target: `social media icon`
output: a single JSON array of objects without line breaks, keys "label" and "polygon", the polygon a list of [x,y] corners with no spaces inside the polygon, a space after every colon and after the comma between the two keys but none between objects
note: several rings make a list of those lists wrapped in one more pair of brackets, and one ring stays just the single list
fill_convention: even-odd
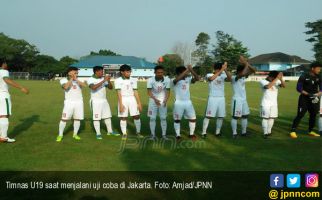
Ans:
[{"label": "social media icon", "polygon": [[273,188],[283,188],[284,186],[284,175],[282,174],[271,174],[270,177],[270,187]]},{"label": "social media icon", "polygon": [[305,177],[305,186],[308,188],[313,188],[311,187],[315,188],[319,186],[318,181],[319,183],[319,175],[316,173],[311,173],[313,174],[309,173],[311,174],[306,174]]},{"label": "social media icon", "polygon": [[288,174],[287,177],[287,187],[290,188],[300,188],[301,184],[301,179],[300,174]]}]

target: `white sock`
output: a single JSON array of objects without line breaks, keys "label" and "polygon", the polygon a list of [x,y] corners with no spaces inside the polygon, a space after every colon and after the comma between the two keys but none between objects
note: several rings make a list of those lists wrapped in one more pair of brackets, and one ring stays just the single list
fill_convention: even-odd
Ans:
[{"label": "white sock", "polygon": [[242,134],[245,134],[247,131],[247,126],[248,122],[247,118],[242,118],[241,121],[242,130]]},{"label": "white sock", "polygon": [[174,127],[176,135],[176,136],[180,136],[180,123],[178,123],[174,122]]},{"label": "white sock", "polygon": [[190,122],[189,120],[189,123],[190,135],[194,135],[194,133],[196,126],[196,122]]},{"label": "white sock", "polygon": [[0,118],[0,129],[1,133],[0,137],[2,138],[6,138],[7,137],[7,133],[9,125],[9,123],[8,118]]},{"label": "white sock", "polygon": [[209,124],[209,118],[204,118],[203,122],[203,126],[202,135],[205,135],[207,130],[207,128]]},{"label": "white sock", "polygon": [[123,136],[124,135],[128,134],[127,133],[127,121],[125,120],[120,120],[120,125]]},{"label": "white sock", "polygon": [[151,134],[154,138],[155,134],[156,122],[156,119],[152,118],[150,118],[150,128]]},{"label": "white sock", "polygon": [[232,118],[231,122],[232,132],[233,130],[233,135],[237,135],[237,120],[233,118]]},{"label": "white sock", "polygon": [[220,134],[221,129],[223,122],[223,118],[217,118],[216,125],[216,134]]},{"label": "white sock", "polygon": [[268,134],[268,119],[262,119],[262,126],[264,135]]},{"label": "white sock", "polygon": [[66,124],[66,122],[61,120],[59,124],[59,136],[63,136],[63,134]]},{"label": "white sock", "polygon": [[162,136],[166,136],[167,124],[167,120],[165,119],[161,119],[161,126],[162,132]]},{"label": "white sock", "polygon": [[322,117],[319,117],[319,122],[318,120],[319,124],[319,131],[322,131]]},{"label": "white sock", "polygon": [[268,122],[268,130],[267,128],[269,135],[272,131],[272,128],[274,124],[274,119],[269,119]]},{"label": "white sock", "polygon": [[108,118],[104,120],[104,121],[106,125],[107,131],[108,133],[112,133],[113,132],[112,127],[112,125],[111,118]]},{"label": "white sock", "polygon": [[101,135],[100,128],[100,121],[95,120],[94,122],[93,120],[94,127],[97,135]]},{"label": "white sock", "polygon": [[136,128],[136,132],[139,133],[141,132],[141,120],[139,119],[135,120],[134,119],[134,123]]},{"label": "white sock", "polygon": [[80,127],[80,121],[78,120],[74,120],[74,125],[73,123],[74,131],[74,135],[77,135],[78,132]]}]

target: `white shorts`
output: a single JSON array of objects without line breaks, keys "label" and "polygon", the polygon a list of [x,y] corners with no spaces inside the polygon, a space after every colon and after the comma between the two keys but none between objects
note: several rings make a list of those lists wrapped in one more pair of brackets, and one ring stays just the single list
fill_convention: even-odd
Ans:
[{"label": "white shorts", "polygon": [[181,120],[183,115],[184,115],[185,119],[196,119],[196,115],[192,102],[190,100],[186,101],[184,101],[176,100],[174,104],[173,112],[173,116],[174,120]]},{"label": "white shorts", "polygon": [[162,103],[161,106],[157,106],[154,100],[153,99],[149,99],[148,112],[148,117],[152,118],[156,118],[157,116],[158,111],[159,113],[159,115],[161,119],[166,119],[167,115],[167,106],[164,106]]},{"label": "white shorts", "polygon": [[93,120],[98,120],[110,118],[112,117],[110,107],[108,101],[105,99],[92,99],[91,101],[90,99],[90,104],[92,112],[92,116]]},{"label": "white shorts", "polygon": [[320,100],[320,115],[322,115],[322,97]]},{"label": "white shorts", "polygon": [[137,102],[134,96],[126,97],[122,96],[122,101],[123,105],[125,108],[124,112],[121,113],[119,109],[119,104],[118,107],[118,117],[128,117],[128,114],[130,114],[130,116],[136,116],[140,114],[139,110],[138,109]]},{"label": "white shorts", "polygon": [[226,116],[225,101],[225,97],[208,97],[208,101],[205,116],[208,117],[217,117],[224,118]]},{"label": "white shorts", "polygon": [[246,100],[242,99],[232,99],[231,109],[232,113],[232,116],[235,117],[241,117],[245,115],[249,115],[250,113],[248,104]]},{"label": "white shorts", "polygon": [[12,114],[11,111],[11,101],[10,97],[6,98],[2,98],[4,97],[0,98],[0,115],[8,115],[8,116]]},{"label": "white shorts", "polygon": [[277,118],[278,116],[278,106],[276,105],[274,106],[261,106],[260,111],[260,117],[265,118]]},{"label": "white shorts", "polygon": [[65,100],[64,102],[64,106],[62,114],[62,119],[65,120],[70,120],[72,118],[78,120],[83,120],[84,118],[84,113],[83,102],[82,100],[78,101]]}]

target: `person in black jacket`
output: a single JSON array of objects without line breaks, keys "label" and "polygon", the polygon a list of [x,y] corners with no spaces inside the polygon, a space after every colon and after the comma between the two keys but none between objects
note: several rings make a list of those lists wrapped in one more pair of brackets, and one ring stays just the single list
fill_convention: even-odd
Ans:
[{"label": "person in black jacket", "polygon": [[319,107],[319,98],[322,93],[321,81],[319,75],[322,65],[319,63],[315,62],[310,65],[310,69],[311,68],[309,73],[301,75],[298,81],[297,86],[297,90],[300,94],[298,102],[297,116],[295,118],[293,122],[291,131],[290,136],[292,138],[297,138],[296,131],[301,119],[302,119],[308,110],[309,114],[310,114],[309,119],[309,125],[308,134],[311,136],[319,137],[320,135],[314,132],[313,129],[315,125],[316,117],[318,113]]}]

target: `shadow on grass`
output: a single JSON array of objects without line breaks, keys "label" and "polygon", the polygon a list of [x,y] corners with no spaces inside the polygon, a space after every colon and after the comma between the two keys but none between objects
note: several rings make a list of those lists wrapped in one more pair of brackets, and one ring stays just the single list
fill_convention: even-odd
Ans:
[{"label": "shadow on grass", "polygon": [[13,137],[15,137],[21,134],[22,132],[26,131],[31,127],[32,127],[35,122],[41,122],[40,119],[39,115],[32,115],[32,116],[24,118],[19,121],[22,123],[17,124],[19,125],[14,126],[13,130],[11,130],[11,134],[9,134]]}]

